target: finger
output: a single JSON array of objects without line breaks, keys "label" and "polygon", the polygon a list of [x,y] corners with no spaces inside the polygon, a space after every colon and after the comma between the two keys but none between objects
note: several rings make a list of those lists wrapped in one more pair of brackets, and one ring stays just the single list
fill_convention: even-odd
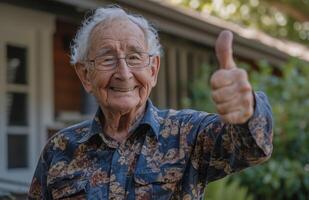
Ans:
[{"label": "finger", "polygon": [[253,106],[241,106],[237,108],[239,109],[235,109],[234,111],[228,112],[225,114],[220,114],[220,115],[224,121],[225,121],[232,124],[242,124],[248,121],[253,114],[254,111]]},{"label": "finger", "polygon": [[237,68],[233,58],[233,52],[232,48],[233,36],[232,32],[226,30],[221,32],[217,39],[215,47],[216,51],[217,58],[219,62],[220,68],[225,69]]},{"label": "finger", "polygon": [[232,84],[234,79],[233,75],[226,70],[217,70],[212,76],[210,80],[210,82],[212,89],[217,89],[223,87],[225,87]]},{"label": "finger", "polygon": [[241,104],[240,98],[238,97],[236,97],[233,99],[222,103],[216,104],[216,108],[219,114],[222,115],[223,115],[234,112],[238,110],[241,110],[242,109]]},{"label": "finger", "polygon": [[253,101],[252,92],[251,94],[250,92],[243,95],[238,93],[234,98],[228,101],[221,103],[217,103],[216,106],[217,109],[219,114],[225,114],[236,111],[237,110],[242,111],[243,117],[251,117],[251,116],[253,113]]},{"label": "finger", "polygon": [[248,116],[252,114],[253,114],[253,110],[254,98],[252,92],[248,92],[246,93],[242,96],[241,103],[242,106],[244,111],[244,115]]},{"label": "finger", "polygon": [[250,84],[247,80],[242,80],[237,83],[238,87],[237,88],[239,89],[237,89],[240,93],[244,93],[251,92],[252,90],[252,88]]},{"label": "finger", "polygon": [[238,84],[235,84],[234,82],[234,84],[226,86],[227,87],[222,87],[212,91],[212,99],[217,103],[223,103],[231,100],[235,98],[238,93]]}]

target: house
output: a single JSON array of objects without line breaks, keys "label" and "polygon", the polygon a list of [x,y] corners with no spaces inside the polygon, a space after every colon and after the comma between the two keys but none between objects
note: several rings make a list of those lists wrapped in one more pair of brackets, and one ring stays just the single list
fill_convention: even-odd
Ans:
[{"label": "house", "polygon": [[309,61],[308,49],[299,45],[290,45],[261,33],[247,30],[221,20],[164,4],[159,1],[143,0],[53,0],[3,0],[0,4],[0,195],[6,193],[25,193],[28,189],[39,155],[49,136],[69,123],[82,120],[90,116],[96,108],[95,100],[84,92],[73,69],[69,63],[69,44],[85,14],[91,9],[113,3],[119,4],[132,12],[141,14],[153,22],[160,31],[160,36],[165,52],[163,57],[158,83],[151,96],[154,103],[160,107],[166,107],[179,108],[183,106],[181,99],[189,96],[188,87],[190,82],[196,77],[199,67],[204,64],[215,64],[214,45],[217,36],[222,29],[231,29],[235,34],[234,47],[235,55],[239,60],[253,64],[258,60],[265,59],[274,66],[280,65],[293,56]]}]

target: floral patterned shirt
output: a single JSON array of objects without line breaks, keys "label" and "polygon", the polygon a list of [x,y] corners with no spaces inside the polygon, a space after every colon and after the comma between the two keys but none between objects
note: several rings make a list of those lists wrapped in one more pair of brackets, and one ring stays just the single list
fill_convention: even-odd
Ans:
[{"label": "floral patterned shirt", "polygon": [[271,110],[266,97],[263,93],[257,92],[255,96],[255,110],[253,115],[246,124],[238,125],[233,125],[225,123],[220,119],[219,115],[187,109],[177,111],[172,109],[164,110],[159,110],[148,100],[145,112],[137,127],[125,142],[119,143],[103,134],[99,118],[103,113],[99,110],[93,120],[83,122],[62,130],[49,140],[40,157],[32,182],[28,198],[33,199],[132,199],[143,200],[152,199],[156,200],[177,199],[202,199],[204,190],[208,183],[232,173],[265,161],[272,153],[272,117]]}]

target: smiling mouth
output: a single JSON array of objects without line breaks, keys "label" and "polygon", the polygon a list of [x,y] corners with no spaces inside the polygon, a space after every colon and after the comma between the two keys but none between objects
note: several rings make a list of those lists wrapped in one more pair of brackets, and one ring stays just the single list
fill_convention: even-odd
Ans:
[{"label": "smiling mouth", "polygon": [[126,88],[112,87],[110,87],[111,90],[119,92],[128,92],[132,91],[137,87]]}]

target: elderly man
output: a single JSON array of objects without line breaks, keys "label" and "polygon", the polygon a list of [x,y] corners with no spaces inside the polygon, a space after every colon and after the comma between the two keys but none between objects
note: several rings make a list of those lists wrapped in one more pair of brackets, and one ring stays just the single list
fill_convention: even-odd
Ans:
[{"label": "elderly man", "polygon": [[229,174],[262,162],[271,156],[272,148],[272,119],[270,107],[264,94],[253,92],[245,71],[237,68],[232,57],[232,34],[226,31],[222,32],[217,40],[216,49],[220,67],[211,77],[212,95],[219,114],[213,114],[192,110],[158,110],[149,99],[150,90],[156,85],[160,62],[160,45],[156,30],[142,17],[128,14],[119,7],[98,8],[93,15],[85,21],[76,36],[72,50],[72,63],[86,91],[94,95],[99,105],[99,109],[93,119],[75,125],[62,130],[49,140],[41,155],[33,179],[29,194],[29,199],[169,199],[201,199],[206,185]]}]

